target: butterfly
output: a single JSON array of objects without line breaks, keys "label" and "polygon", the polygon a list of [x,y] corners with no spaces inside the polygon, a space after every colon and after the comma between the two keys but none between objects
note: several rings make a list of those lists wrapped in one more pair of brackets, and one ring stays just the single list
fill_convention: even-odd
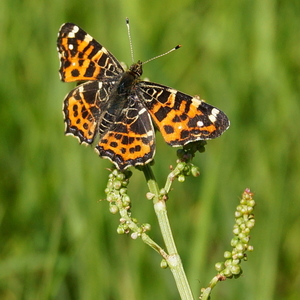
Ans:
[{"label": "butterfly", "polygon": [[182,146],[195,141],[213,139],[221,135],[229,126],[229,121],[226,115],[220,110],[204,101],[163,85],[139,79],[143,72],[143,63],[139,61],[131,65],[130,69],[125,71],[119,61],[104,47],[77,25],[70,23],[66,23],[61,26],[58,34],[57,45],[60,61],[60,67],[59,72],[61,80],[65,82],[82,82],[69,93],[64,100],[63,109],[66,135],[72,135],[78,138],[80,143],[89,144],[96,142],[95,150],[101,157],[110,159],[120,171],[132,166],[144,165],[153,160],[155,153],[155,126],[161,133],[166,143],[174,147]]}]

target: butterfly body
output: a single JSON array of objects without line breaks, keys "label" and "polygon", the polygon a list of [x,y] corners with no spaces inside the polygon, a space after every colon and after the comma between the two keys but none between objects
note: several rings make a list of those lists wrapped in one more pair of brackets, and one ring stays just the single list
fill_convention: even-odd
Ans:
[{"label": "butterfly body", "polygon": [[190,142],[215,138],[222,134],[229,126],[229,120],[223,112],[201,100],[160,84],[140,80],[143,71],[141,61],[132,65],[128,71],[124,71],[121,65],[115,57],[83,30],[73,23],[65,23],[60,29],[57,44],[61,63],[60,70],[61,80],[66,82],[79,81],[85,81],[70,92],[65,98],[63,108],[67,134],[73,135],[79,139],[80,143],[92,144],[97,137],[96,151],[102,157],[110,159],[120,170],[133,166],[148,164],[153,158],[155,153],[155,135],[153,123],[154,122],[168,144],[172,146],[181,146]]}]

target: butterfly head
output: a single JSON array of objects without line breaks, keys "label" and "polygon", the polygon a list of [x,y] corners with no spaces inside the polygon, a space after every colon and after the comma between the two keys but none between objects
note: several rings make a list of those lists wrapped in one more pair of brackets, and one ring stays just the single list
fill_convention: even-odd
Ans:
[{"label": "butterfly head", "polygon": [[141,76],[143,72],[142,65],[143,63],[141,61],[137,61],[139,62],[132,64],[129,70],[129,72],[133,74],[135,78],[136,77],[137,78]]}]

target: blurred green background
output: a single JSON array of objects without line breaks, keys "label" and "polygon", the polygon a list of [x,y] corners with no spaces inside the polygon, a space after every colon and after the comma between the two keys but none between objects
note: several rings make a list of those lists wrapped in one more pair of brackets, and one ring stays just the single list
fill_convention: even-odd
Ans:
[{"label": "blurred green background", "polygon": [[[112,300],[125,299],[179,299],[170,270],[159,269],[160,257],[140,241],[116,234],[119,216],[108,213],[108,202],[98,200],[105,198],[104,189],[107,181],[109,161],[98,158],[91,147],[79,146],[76,139],[64,136],[64,126],[61,110],[63,98],[75,85],[60,82],[58,74],[59,63],[56,48],[57,31],[63,22],[73,22],[81,26],[106,47],[121,61],[131,64],[125,17],[130,17],[135,59],[145,60],[162,53],[180,43],[184,46],[179,50],[144,66],[144,75],[153,81],[170,86],[192,95],[197,94],[227,113],[231,121],[231,127],[222,137],[208,143],[205,154],[198,154],[194,161],[201,168],[201,177],[189,178],[183,183],[174,182],[168,205],[170,219],[175,237],[195,298],[215,274],[214,263],[221,260],[224,251],[229,249],[234,210],[244,189],[248,186],[255,194],[256,206],[256,223],[251,242],[255,249],[249,256],[249,261],[243,264],[244,274],[240,279],[220,283],[213,292],[213,299],[300,299],[300,293],[300,181],[300,106],[300,2],[296,0],[279,1],[271,0],[180,0],[124,1],[101,0],[79,1],[1,0],[0,7],[1,110],[0,183],[0,299],[10,300],[21,299],[100,299]],[[153,224],[150,236],[161,244],[161,239],[151,201],[144,199],[147,188],[142,172],[134,170],[129,189],[132,196],[133,214],[139,221]],[[164,143],[157,133],[158,142],[154,170],[160,185],[164,184],[170,164],[175,164],[176,151]]]}]

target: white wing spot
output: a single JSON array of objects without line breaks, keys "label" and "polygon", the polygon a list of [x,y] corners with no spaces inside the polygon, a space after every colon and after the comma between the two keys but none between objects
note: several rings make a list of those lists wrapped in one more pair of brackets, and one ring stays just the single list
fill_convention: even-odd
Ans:
[{"label": "white wing spot", "polygon": [[69,32],[68,37],[71,38],[75,38],[75,34],[72,30],[72,32]]},{"label": "white wing spot", "polygon": [[73,44],[69,44],[68,46],[69,50],[73,50],[74,49],[74,45]]},{"label": "white wing spot", "polygon": [[153,132],[154,131],[150,130],[147,132],[147,136],[153,136]]},{"label": "white wing spot", "polygon": [[197,124],[198,127],[203,127],[204,125],[205,124],[201,121],[198,121]]},{"label": "white wing spot", "polygon": [[211,112],[213,116],[215,116],[216,117],[219,113],[220,112],[217,108],[213,108]]},{"label": "white wing spot", "polygon": [[88,43],[92,41],[94,39],[88,34],[87,34],[84,39],[84,41]]},{"label": "white wing spot", "polygon": [[72,32],[75,33],[77,33],[79,31],[79,27],[75,25],[73,28]]},{"label": "white wing spot", "polygon": [[167,90],[171,93],[172,93],[176,95],[177,94],[177,90],[176,90],[172,88],[168,88]]},{"label": "white wing spot", "polygon": [[217,122],[216,121],[216,116],[212,114],[208,116],[209,120],[213,123]]},{"label": "white wing spot", "polygon": [[211,116],[210,114],[209,117],[208,117],[211,122],[214,123],[215,123],[217,119],[217,115],[218,115],[220,111],[216,108],[213,108],[211,112]]},{"label": "white wing spot", "polygon": [[194,97],[192,99],[192,103],[195,107],[199,107],[201,104],[202,102],[203,101]]},{"label": "white wing spot", "polygon": [[80,93],[84,92],[84,86],[82,85],[80,86],[79,86],[78,90]]}]

